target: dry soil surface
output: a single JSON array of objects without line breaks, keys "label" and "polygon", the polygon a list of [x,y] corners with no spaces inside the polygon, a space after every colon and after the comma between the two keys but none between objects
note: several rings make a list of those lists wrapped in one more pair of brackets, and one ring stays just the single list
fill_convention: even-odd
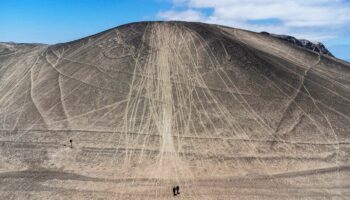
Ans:
[{"label": "dry soil surface", "polygon": [[[53,45],[0,44],[0,199],[219,199],[350,199],[350,64],[346,62],[301,48],[267,35],[227,27],[197,23],[171,22],[144,22],[124,25],[80,40]],[[173,197],[171,188],[176,185],[180,185],[180,195]]]}]

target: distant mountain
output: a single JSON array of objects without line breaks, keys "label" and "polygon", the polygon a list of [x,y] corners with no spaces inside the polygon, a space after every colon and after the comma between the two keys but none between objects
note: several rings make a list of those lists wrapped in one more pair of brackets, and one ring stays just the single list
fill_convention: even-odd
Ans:
[{"label": "distant mountain", "polygon": [[301,47],[326,55],[333,57],[334,57],[331,52],[327,49],[323,43],[319,42],[317,42],[315,43],[305,39],[298,39],[292,36],[287,35],[283,35],[273,34],[266,32],[260,32],[263,34],[272,36],[288,42]]},{"label": "distant mountain", "polygon": [[46,44],[32,43],[24,43],[6,42],[0,42],[0,55],[3,55],[11,53],[15,53],[15,52],[19,53],[19,52],[32,49],[34,47],[40,46],[44,46]]}]

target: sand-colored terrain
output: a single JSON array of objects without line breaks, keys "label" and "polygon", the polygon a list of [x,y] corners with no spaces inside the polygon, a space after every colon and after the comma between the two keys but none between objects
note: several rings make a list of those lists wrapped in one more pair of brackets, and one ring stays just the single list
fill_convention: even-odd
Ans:
[{"label": "sand-colored terrain", "polygon": [[[350,199],[350,63],[295,46],[271,36],[227,27],[197,23],[173,22],[144,22],[124,25],[80,40],[54,45],[0,43],[0,199],[217,199]],[[180,195],[173,197],[171,188],[176,185],[180,186]]]}]

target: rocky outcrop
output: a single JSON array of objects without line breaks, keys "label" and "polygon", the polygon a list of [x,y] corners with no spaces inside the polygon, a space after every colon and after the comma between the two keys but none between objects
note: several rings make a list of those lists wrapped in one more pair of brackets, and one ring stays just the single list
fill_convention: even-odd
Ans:
[{"label": "rocky outcrop", "polygon": [[272,37],[278,38],[282,40],[286,41],[295,45],[308,49],[312,51],[333,57],[334,57],[331,52],[327,49],[323,43],[319,42],[312,42],[308,40],[304,39],[298,39],[292,36],[287,35],[283,35],[273,34],[266,32],[261,32],[261,34],[273,36]]}]

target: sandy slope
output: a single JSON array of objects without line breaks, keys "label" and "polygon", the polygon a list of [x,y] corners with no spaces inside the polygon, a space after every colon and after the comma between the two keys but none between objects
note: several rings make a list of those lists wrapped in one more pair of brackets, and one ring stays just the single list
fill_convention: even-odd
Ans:
[{"label": "sandy slope", "polygon": [[[350,64],[345,62],[298,47],[269,36],[232,28],[198,23],[166,22],[146,22],[125,25],[80,40],[54,45],[0,45],[0,198],[6,199],[172,199],[172,186],[180,185],[181,194],[175,198],[186,199],[347,199],[350,194],[350,91]],[[69,139],[73,139],[73,149],[69,143]]]}]

